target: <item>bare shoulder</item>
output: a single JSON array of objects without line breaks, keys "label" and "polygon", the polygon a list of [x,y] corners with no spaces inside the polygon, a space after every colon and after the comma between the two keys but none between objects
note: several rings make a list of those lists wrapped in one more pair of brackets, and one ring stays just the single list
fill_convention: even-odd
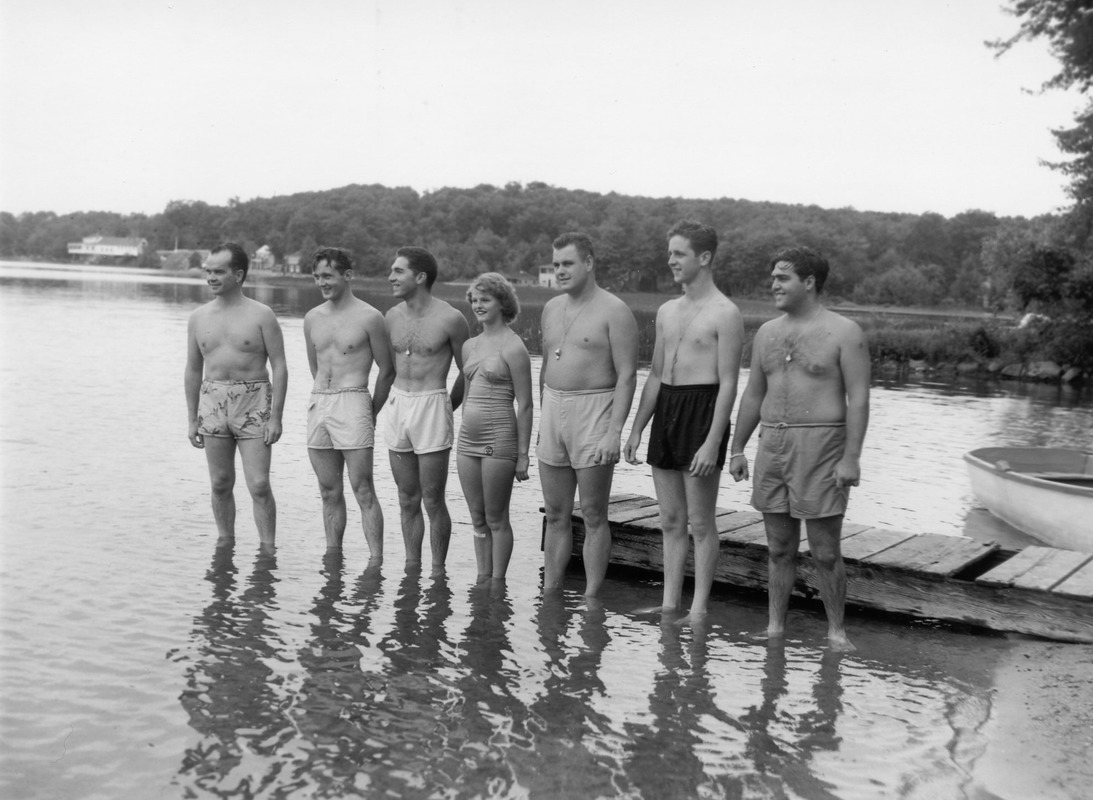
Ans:
[{"label": "bare shoulder", "polygon": [[398,303],[390,308],[385,314],[385,318],[388,324],[392,324],[401,321],[406,317],[405,303]]},{"label": "bare shoulder", "polygon": [[261,323],[266,324],[271,322],[275,323],[277,322],[275,313],[271,307],[258,301],[248,298],[247,307],[249,313],[254,315]]},{"label": "bare shoulder", "polygon": [[506,338],[503,344],[502,351],[503,355],[507,358],[510,356],[523,357],[528,357],[528,352],[525,344],[522,338],[514,331],[510,330],[511,335]]},{"label": "bare shoulder", "polygon": [[629,306],[619,297],[607,291],[602,291],[594,301],[597,305],[601,312],[607,314],[611,319],[616,320],[629,318],[631,320],[635,319],[633,313]]},{"label": "bare shoulder", "polygon": [[445,301],[438,301],[440,304],[440,312],[443,316],[443,320],[446,327],[457,327],[462,326],[464,330],[469,328],[465,316],[457,309],[449,303]]},{"label": "bare shoulder", "polygon": [[564,305],[564,295],[557,295],[546,302],[543,307],[543,312],[544,316],[548,310],[553,312]]},{"label": "bare shoulder", "polygon": [[835,312],[829,312],[831,320],[830,324],[833,331],[840,340],[844,342],[853,342],[863,339],[864,334],[860,326],[856,322],[849,318]]},{"label": "bare shoulder", "polygon": [[738,307],[730,298],[719,291],[717,295],[713,300],[712,307],[717,311],[719,320],[727,317],[731,319],[741,317],[741,313]]}]

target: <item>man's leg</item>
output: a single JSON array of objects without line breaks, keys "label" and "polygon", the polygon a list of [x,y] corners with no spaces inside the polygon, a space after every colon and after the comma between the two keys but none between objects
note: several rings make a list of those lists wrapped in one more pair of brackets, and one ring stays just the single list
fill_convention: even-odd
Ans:
[{"label": "man's leg", "polygon": [[544,571],[544,591],[559,590],[563,584],[565,572],[572,550],[572,516],[575,491],[577,487],[577,474],[572,468],[548,465],[539,462],[539,470],[543,496],[545,516]]},{"label": "man's leg", "polygon": [[235,480],[235,461],[236,443],[233,437],[217,437],[206,435],[204,439],[204,447],[210,476],[211,490],[211,504],[215,522],[218,530],[218,541],[222,543],[234,541],[236,509],[233,492]]},{"label": "man's leg", "polygon": [[323,508],[323,518],[327,550],[341,549],[346,525],[346,509],[343,484],[343,470],[344,460],[341,452],[336,450],[309,448],[308,454],[319,484]]},{"label": "man's leg", "polygon": [[690,529],[694,544],[695,577],[693,598],[688,619],[692,621],[707,613],[708,603],[720,551],[720,542],[716,527],[716,502],[720,479],[720,471],[710,475],[695,477],[683,472],[683,481],[686,493],[686,503]]},{"label": "man's leg", "polygon": [[381,507],[375,495],[373,459],[375,449],[371,447],[341,451],[346,464],[351,488],[361,511],[363,532],[370,551],[370,562],[380,563],[383,558],[383,545],[384,523]]},{"label": "man's leg", "polygon": [[422,546],[424,535],[424,521],[421,505],[422,495],[418,465],[418,456],[411,452],[389,451],[390,463],[398,491],[402,532],[404,541],[407,567],[420,566]]},{"label": "man's leg", "polygon": [[767,636],[772,637],[783,637],[789,601],[795,579],[796,559],[799,548],[799,521],[786,513],[764,513],[764,519],[768,545],[768,598],[769,614]]},{"label": "man's leg", "polygon": [[586,597],[595,597],[601,588],[609,562],[611,546],[611,536],[607,514],[607,510],[614,468],[614,464],[584,468],[576,471],[582,515],[585,528],[585,539],[582,553],[586,572]]},{"label": "man's leg", "polygon": [[433,574],[444,566],[451,536],[451,519],[447,508],[445,495],[450,453],[450,448],[441,451],[418,455],[418,465],[421,494],[425,509],[429,517]]},{"label": "man's leg", "polygon": [[846,592],[846,571],[841,555],[841,528],[843,515],[807,520],[806,527],[809,543],[809,551],[816,568],[820,592],[828,620],[828,642],[834,651],[851,651],[855,649],[847,637],[844,625],[844,616]]},{"label": "man's leg", "polygon": [[688,534],[688,512],[683,473],[679,471],[652,467],[652,473],[659,509],[663,540],[664,581],[661,611],[675,611],[681,608],[685,566],[690,544]]},{"label": "man's leg", "polygon": [[275,541],[276,521],[276,506],[269,480],[272,448],[260,438],[238,440],[237,444],[241,457],[245,479],[253,501],[254,516],[259,535],[260,541],[271,544]]}]

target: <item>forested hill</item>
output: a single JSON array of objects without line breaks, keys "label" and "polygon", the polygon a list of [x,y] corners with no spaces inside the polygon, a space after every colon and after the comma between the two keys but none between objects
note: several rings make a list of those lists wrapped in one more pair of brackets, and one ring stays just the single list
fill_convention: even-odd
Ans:
[{"label": "forested hill", "polygon": [[976,209],[956,215],[883,213],[732,199],[698,200],[640,197],[562,189],[541,183],[511,184],[502,187],[446,188],[421,194],[412,189],[365,185],[213,205],[202,202],[172,201],[161,214],[143,215],[104,212],[0,214],[0,257],[68,261],[66,244],[94,234],[144,237],[153,249],[206,248],[222,240],[237,240],[251,252],[267,244],[279,260],[291,252],[307,254],[322,244],[351,248],[364,275],[385,272],[398,245],[421,244],[437,254],[444,278],[466,277],[482,271],[531,272],[550,260],[552,237],[566,230],[586,230],[595,240],[601,281],[618,290],[651,291],[667,283],[665,231],[677,220],[690,216],[715,226],[722,238],[717,260],[719,284],[739,296],[766,291],[769,255],[782,245],[805,244],[821,250],[834,264],[827,292],[850,301],[932,305],[946,301],[980,304],[987,278],[999,294],[1016,248],[1041,237],[1054,218],[1002,218]]}]

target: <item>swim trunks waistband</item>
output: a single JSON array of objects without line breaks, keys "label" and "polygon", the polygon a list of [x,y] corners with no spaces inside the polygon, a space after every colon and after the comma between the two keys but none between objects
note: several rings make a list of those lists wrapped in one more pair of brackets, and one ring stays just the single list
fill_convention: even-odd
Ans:
[{"label": "swim trunks waistband", "polygon": [[345,393],[368,393],[368,387],[344,387],[346,388],[332,389],[313,389],[311,394],[328,395],[333,395]]},{"label": "swim trunks waistband", "polygon": [[203,383],[228,386],[235,385],[260,384],[269,384],[271,379],[265,378],[256,378],[254,379],[230,380],[223,380],[203,379]]},{"label": "swim trunks waistband", "polygon": [[558,396],[565,397],[585,396],[602,394],[607,393],[612,393],[616,390],[612,387],[610,388],[583,390],[558,390],[548,386],[544,386],[544,390],[551,392]]},{"label": "swim trunks waistband", "polygon": [[665,390],[678,392],[691,391],[715,391],[720,389],[720,384],[703,384],[681,385],[674,385],[662,383],[660,388]]},{"label": "swim trunks waistband", "polygon": [[781,429],[782,428],[837,428],[846,426],[846,422],[810,423],[774,423],[760,422],[761,427]]},{"label": "swim trunks waistband", "polygon": [[447,394],[448,390],[442,387],[437,389],[414,392],[408,391],[394,387],[392,387],[391,392],[404,397],[427,397],[439,394]]}]

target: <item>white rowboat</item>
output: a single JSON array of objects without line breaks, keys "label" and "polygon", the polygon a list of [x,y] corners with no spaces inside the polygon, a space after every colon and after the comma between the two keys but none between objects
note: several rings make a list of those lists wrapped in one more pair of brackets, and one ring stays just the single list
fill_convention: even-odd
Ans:
[{"label": "white rowboat", "polygon": [[965,456],[973,491],[980,502],[993,514],[1013,526],[1053,547],[1093,553],[1093,453],[1073,449],[1053,448],[989,447],[970,451]]}]

